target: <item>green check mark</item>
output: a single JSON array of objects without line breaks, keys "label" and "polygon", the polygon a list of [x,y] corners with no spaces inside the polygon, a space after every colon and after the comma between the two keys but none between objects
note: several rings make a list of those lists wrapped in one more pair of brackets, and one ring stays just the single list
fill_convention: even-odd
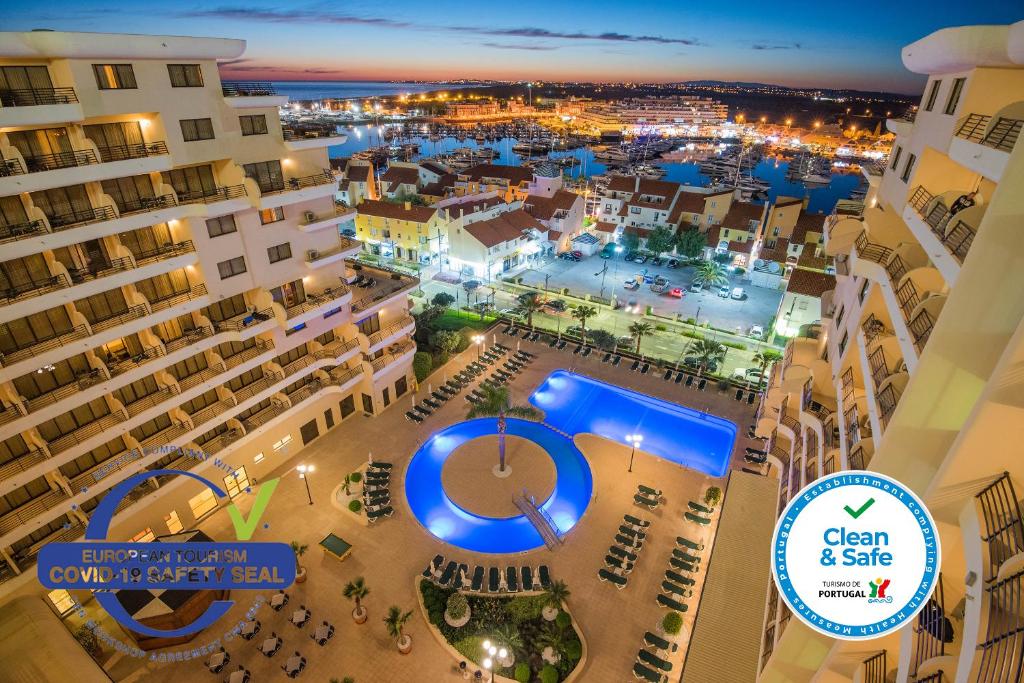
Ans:
[{"label": "green check mark", "polygon": [[852,518],[857,519],[869,508],[874,504],[875,500],[874,498],[869,498],[865,503],[855,510],[848,506],[844,506],[844,509]]}]

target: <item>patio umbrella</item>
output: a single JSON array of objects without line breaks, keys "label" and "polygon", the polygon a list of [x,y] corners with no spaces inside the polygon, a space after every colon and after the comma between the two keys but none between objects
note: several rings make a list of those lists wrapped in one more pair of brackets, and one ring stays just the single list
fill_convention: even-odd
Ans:
[{"label": "patio umbrella", "polygon": [[373,464],[372,452],[369,452],[368,450],[368,464]]}]

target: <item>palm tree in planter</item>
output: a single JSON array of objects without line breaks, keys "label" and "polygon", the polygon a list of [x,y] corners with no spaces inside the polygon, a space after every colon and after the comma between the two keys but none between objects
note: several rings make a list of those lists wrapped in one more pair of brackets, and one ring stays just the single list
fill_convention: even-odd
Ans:
[{"label": "palm tree in planter", "polygon": [[580,322],[581,334],[582,340],[585,345],[586,342],[586,323],[588,319],[596,316],[598,311],[595,306],[579,305],[571,313],[572,317]]},{"label": "palm tree in planter", "polygon": [[726,354],[726,347],[719,342],[713,340],[703,339],[699,339],[692,344],[691,350],[696,357],[698,365],[701,369],[706,371],[713,366],[716,367],[724,361]]},{"label": "palm tree in planter", "polygon": [[296,541],[292,541],[290,545],[295,556],[296,566],[296,576],[295,581],[300,584],[306,580],[306,570],[300,563],[301,556],[305,554],[308,549],[308,544],[302,544]]},{"label": "palm tree in planter", "polygon": [[518,309],[526,316],[528,325],[532,330],[533,326],[533,315],[543,309],[544,303],[543,297],[539,293],[531,292],[520,296]]},{"label": "palm tree in planter", "polygon": [[725,284],[728,280],[725,267],[720,263],[713,261],[703,261],[695,268],[695,279],[703,282],[705,286],[711,287],[718,286]]},{"label": "palm tree in planter", "polygon": [[553,621],[557,617],[565,602],[570,595],[570,591],[564,581],[558,580],[552,582],[544,592],[545,602],[542,612],[542,617],[547,621]]},{"label": "palm tree in planter", "polygon": [[542,650],[541,655],[543,660],[553,664],[561,660],[567,641],[565,629],[556,623],[550,623],[545,626],[543,632],[537,637],[537,644]]},{"label": "palm tree in planter", "polygon": [[383,620],[386,626],[388,633],[395,641],[398,649],[400,653],[405,654],[411,651],[412,643],[411,636],[404,633],[404,627],[412,615],[412,611],[402,612],[398,606],[390,606],[387,615]]},{"label": "palm tree in planter", "polygon": [[502,667],[512,667],[515,663],[516,657],[525,654],[525,642],[516,625],[511,623],[504,623],[495,627],[492,640],[496,642],[506,649],[507,653],[507,657],[503,660],[498,660]]},{"label": "palm tree in planter", "polygon": [[759,367],[760,371],[758,385],[759,389],[763,385],[765,373],[773,364],[782,359],[783,355],[779,352],[771,349],[764,349],[756,354],[753,358],[753,363]]},{"label": "palm tree in planter", "polygon": [[542,415],[539,410],[529,405],[512,405],[509,387],[495,387],[483,384],[479,388],[484,395],[482,399],[470,407],[466,415],[467,419],[498,416],[499,458],[499,471],[505,473],[505,419],[506,415],[527,419],[540,421]]},{"label": "palm tree in planter", "polygon": [[654,327],[650,323],[641,321],[636,321],[629,326],[628,330],[632,336],[636,339],[636,344],[635,353],[639,355],[641,342],[642,337],[652,334],[654,331]]},{"label": "palm tree in planter", "polygon": [[362,624],[367,620],[368,612],[362,605],[361,601],[368,595],[369,590],[364,581],[364,577],[358,577],[347,583],[343,590],[343,596],[348,599],[354,601],[355,607],[352,613],[352,617],[357,624]]}]

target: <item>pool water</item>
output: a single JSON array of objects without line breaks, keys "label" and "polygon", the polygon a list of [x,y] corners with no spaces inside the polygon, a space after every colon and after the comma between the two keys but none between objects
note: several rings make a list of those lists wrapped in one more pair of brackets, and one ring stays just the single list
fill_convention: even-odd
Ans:
[{"label": "pool water", "polygon": [[[593,480],[589,464],[568,435],[591,433],[628,446],[626,434],[643,434],[641,450],[718,478],[726,473],[737,431],[736,426],[729,421],[572,372],[558,370],[550,374],[530,398],[530,402],[545,412],[545,423],[507,418],[507,434],[533,441],[549,455],[555,465],[556,483],[548,499],[536,502],[563,535],[572,529],[584,514],[592,496]],[[481,553],[517,553],[543,546],[543,538],[524,515],[501,519],[477,515],[455,504],[443,489],[442,472],[447,457],[460,446],[473,439],[497,433],[497,418],[482,418],[456,423],[432,435],[411,458],[405,477],[406,496],[414,516],[436,538],[456,546]]]}]

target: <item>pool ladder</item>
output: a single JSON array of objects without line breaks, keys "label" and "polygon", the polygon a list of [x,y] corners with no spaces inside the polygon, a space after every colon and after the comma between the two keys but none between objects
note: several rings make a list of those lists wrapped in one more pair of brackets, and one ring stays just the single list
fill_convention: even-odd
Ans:
[{"label": "pool ladder", "polygon": [[524,494],[515,496],[513,501],[516,506],[527,518],[540,534],[549,550],[553,550],[563,543],[558,534],[557,528],[549,515],[535,505],[532,501],[532,497],[528,497],[524,488]]}]

